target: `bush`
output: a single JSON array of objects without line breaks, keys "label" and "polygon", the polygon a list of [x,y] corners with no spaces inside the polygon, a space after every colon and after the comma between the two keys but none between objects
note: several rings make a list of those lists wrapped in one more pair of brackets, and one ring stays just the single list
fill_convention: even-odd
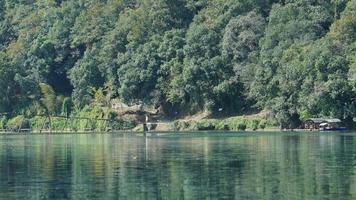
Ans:
[{"label": "bush", "polygon": [[25,129],[29,129],[31,127],[30,124],[29,120],[24,117],[23,115],[18,115],[20,116],[16,116],[16,117],[9,120],[6,125],[8,129],[12,130]]},{"label": "bush", "polygon": [[46,118],[44,117],[36,116],[30,119],[30,124],[33,130],[38,130],[42,128],[44,126],[48,127],[48,119],[46,123]]},{"label": "bush", "polygon": [[109,125],[107,121],[101,120],[94,120],[97,119],[101,119],[105,118],[107,111],[106,113],[104,109],[96,107],[92,108],[88,106],[87,106],[80,111],[79,112],[72,115],[74,117],[89,118],[87,119],[74,119],[71,123],[71,129],[82,131],[90,130],[95,131],[106,131],[106,130],[108,126]]},{"label": "bush", "polygon": [[233,117],[221,120],[215,119],[208,119],[197,121],[176,121],[172,123],[172,129],[177,131],[184,130],[223,130],[227,131],[228,130],[239,131],[249,129],[256,130],[260,128],[263,129],[267,127],[275,127],[276,121],[268,119],[255,117],[257,118],[248,118],[241,116],[237,116],[239,117]]},{"label": "bush", "polygon": [[68,121],[66,119],[60,118],[53,118],[51,122],[52,128],[51,126],[52,130],[60,131],[63,130],[67,127]]},{"label": "bush", "polygon": [[133,129],[135,127],[135,123],[132,121],[126,121],[122,119],[118,119],[112,122],[112,129],[115,130],[126,130]]},{"label": "bush", "polygon": [[211,130],[215,130],[215,124],[214,126],[213,122],[209,122],[203,121],[204,122],[200,122],[196,123],[195,128],[196,126],[196,130],[205,130],[203,131]]},{"label": "bush", "polygon": [[175,121],[171,124],[171,128],[175,131],[179,131],[180,129],[180,122],[179,121]]},{"label": "bush", "polygon": [[[84,131],[89,130],[96,131],[121,130],[126,130],[131,129],[135,127],[134,121],[123,119],[118,119],[118,113],[112,110],[107,108],[97,107],[89,107],[87,106],[80,111],[72,114],[73,117],[77,117],[88,118],[87,120],[77,119],[73,119],[69,126],[70,126],[72,130],[79,131]],[[95,120],[97,119],[109,119],[107,120]]]},{"label": "bush", "polygon": [[239,123],[237,127],[238,131],[239,130],[245,131],[247,127],[245,123]]},{"label": "bush", "polygon": [[189,128],[193,126],[191,123],[193,122],[181,121],[175,121],[171,124],[171,128],[175,131],[179,131],[184,130],[191,129],[193,128]]},{"label": "bush", "polygon": [[70,97],[66,97],[66,99],[65,97],[62,104],[62,108],[61,110],[62,114],[63,114],[67,117],[69,117],[73,109],[73,103]]},{"label": "bush", "polygon": [[260,121],[259,125],[260,129],[265,129],[266,127],[267,122],[266,121],[265,119],[264,119]]},{"label": "bush", "polygon": [[252,119],[254,120],[250,121],[250,128],[253,130],[257,130],[259,127],[260,120],[256,119]]},{"label": "bush", "polygon": [[211,124],[213,124],[215,127],[214,131],[215,130],[230,130],[230,128],[228,124],[227,124],[225,120],[209,120]]},{"label": "bush", "polygon": [[0,118],[0,129],[6,129],[7,118],[4,116]]},{"label": "bush", "polygon": [[109,111],[108,114],[108,119],[112,121],[116,120],[118,116],[118,113],[113,111]]}]

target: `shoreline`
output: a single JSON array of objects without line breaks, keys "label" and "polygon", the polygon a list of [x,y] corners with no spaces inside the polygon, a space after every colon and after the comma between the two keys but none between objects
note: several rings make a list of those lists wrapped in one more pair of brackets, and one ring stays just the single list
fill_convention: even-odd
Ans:
[{"label": "shoreline", "polygon": [[314,130],[312,131],[304,129],[284,130],[269,128],[270,129],[258,130],[246,130],[242,131],[234,130],[181,130],[177,131],[169,130],[149,131],[145,132],[141,131],[126,130],[108,131],[110,132],[100,131],[38,131],[16,132],[0,132],[0,136],[3,135],[62,135],[79,134],[77,135],[86,134],[93,134],[97,135],[104,134],[116,134],[133,135],[156,134],[181,134],[204,133],[211,133],[211,132],[224,134],[222,133],[258,133],[258,134],[278,132],[281,133],[312,133],[310,134],[317,133],[346,133],[353,132],[356,130],[338,131],[322,131]]}]

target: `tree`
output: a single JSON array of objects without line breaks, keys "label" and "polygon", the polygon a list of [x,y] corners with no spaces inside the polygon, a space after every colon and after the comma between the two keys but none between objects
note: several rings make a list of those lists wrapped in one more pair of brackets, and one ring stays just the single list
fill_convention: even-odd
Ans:
[{"label": "tree", "polygon": [[[312,1],[306,0],[119,0],[5,0],[0,2],[0,100],[0,111],[13,111],[15,115],[34,111],[34,103],[44,98],[41,83],[48,85],[56,96],[56,104],[61,104],[63,96],[72,98],[73,103],[79,109],[104,102],[94,100],[104,96],[107,102],[114,97],[129,103],[143,102],[158,107],[167,114],[172,114],[179,110],[181,114],[191,114],[202,111],[208,111],[212,114],[232,114],[248,112],[256,109],[267,109],[272,110],[283,126],[293,128],[306,116],[352,117],[355,113],[356,69],[355,15],[356,7],[355,0]],[[93,88],[98,88],[97,96],[92,92]],[[53,113],[59,113],[58,105]]]},{"label": "tree", "polygon": [[73,107],[73,103],[70,97],[66,97],[63,101],[61,112],[63,114],[64,114],[68,119],[72,111]]},{"label": "tree", "polygon": [[77,62],[73,68],[69,72],[69,77],[74,88],[72,95],[73,101],[75,105],[81,108],[85,105],[89,105],[92,101],[92,88],[98,88],[103,86],[104,80],[102,74],[98,68],[98,61],[95,56],[95,55],[98,50],[95,46],[91,49],[87,49],[85,53],[83,58]]},{"label": "tree", "polygon": [[[256,98],[259,106],[270,108],[274,111],[277,116],[279,112],[285,117],[290,117],[285,121],[289,121],[297,116],[299,83],[300,85],[301,79],[297,77],[303,77],[303,73],[308,73],[308,69],[300,67],[298,58],[303,59],[304,55],[296,57],[292,56],[294,49],[293,45],[301,45],[310,43],[325,36],[331,21],[330,13],[323,7],[317,4],[312,4],[306,1],[288,3],[284,5],[278,4],[273,6],[269,16],[269,22],[265,31],[265,35],[261,40],[261,47],[260,62],[259,66],[256,70],[256,74],[255,79],[251,86],[251,95]],[[287,62],[281,62],[284,55]],[[292,51],[285,51],[290,48]],[[281,103],[276,105],[276,101]]]},{"label": "tree", "polygon": [[12,112],[18,100],[19,85],[18,85],[14,79],[17,71],[17,67],[9,58],[4,52],[0,52],[0,112]]},{"label": "tree", "polygon": [[117,73],[119,78],[120,84],[119,93],[125,102],[136,102],[139,100],[143,100],[149,102],[151,94],[155,88],[156,83],[158,78],[157,73],[161,64],[161,60],[158,54],[159,45],[161,38],[157,36],[153,36],[151,41],[143,45],[132,51],[129,51],[125,54],[119,54],[118,59],[118,64],[120,67]]},{"label": "tree", "polygon": [[222,51],[222,55],[231,62],[234,68],[236,78],[240,80],[244,83],[247,88],[253,80],[256,64],[258,64],[258,58],[260,49],[259,46],[259,41],[263,35],[265,27],[265,19],[255,11],[251,11],[245,15],[238,16],[231,19],[225,29],[224,37],[222,43],[223,50]]}]

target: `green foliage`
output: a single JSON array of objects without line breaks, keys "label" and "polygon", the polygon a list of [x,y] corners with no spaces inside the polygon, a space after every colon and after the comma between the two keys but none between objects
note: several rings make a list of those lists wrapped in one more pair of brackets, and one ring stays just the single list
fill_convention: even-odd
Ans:
[{"label": "green foliage", "polygon": [[113,121],[111,125],[112,130],[128,130],[132,129],[137,125],[134,122],[122,119],[118,119],[114,121]]},{"label": "green foliage", "polygon": [[[52,1],[0,1],[0,112],[10,112],[14,115],[19,114],[73,115],[80,114],[95,117],[99,113],[107,113],[99,110],[110,107],[110,99],[117,98],[127,103],[143,103],[162,108],[165,114],[175,117],[177,112],[181,115],[193,114],[202,111],[209,111],[212,115],[243,114],[255,109],[267,109],[273,112],[275,118],[282,127],[293,128],[307,117],[322,116],[353,118],[356,113],[356,37],[355,0],[336,1],[225,0],[114,0],[80,1],[74,0]],[[197,129],[237,129],[238,124],[208,124],[199,124]],[[105,125],[92,122],[76,122],[83,128],[105,129]],[[252,130],[261,127],[261,122],[243,123]]]},{"label": "green foliage", "polygon": [[93,106],[104,107],[109,107],[110,105],[110,100],[108,94],[105,93],[107,93],[103,88],[99,88],[97,89],[93,88],[93,103],[92,101]]},{"label": "green foliage", "polygon": [[48,127],[48,123],[46,117],[37,116],[30,118],[30,124],[32,129],[35,130],[40,130],[40,129]]},{"label": "green foliage", "polygon": [[111,111],[109,111],[107,115],[107,117],[110,121],[108,122],[111,127],[112,130],[122,130],[133,129],[135,127],[135,123],[131,121],[123,119],[119,117],[117,112]]},{"label": "green foliage", "polygon": [[72,98],[67,97],[65,98],[64,98],[62,106],[61,113],[65,115],[68,118],[70,115],[73,109],[73,103],[71,99]]},{"label": "green foliage", "polygon": [[57,100],[56,95],[52,87],[49,85],[42,83],[39,84],[42,95],[42,98],[40,99],[40,103],[43,107],[45,110],[46,114],[53,114],[56,112],[57,104]]},{"label": "green foliage", "polygon": [[17,131],[20,129],[26,129],[30,128],[30,124],[29,120],[22,115],[18,115],[20,116],[17,116],[9,120],[6,125],[6,128],[10,130]]},{"label": "green foliage", "polygon": [[247,127],[248,126],[244,123],[239,123],[237,127],[238,131],[239,130],[245,131]]},{"label": "green foliage", "polygon": [[[285,5],[278,5],[273,8],[270,15],[270,20],[267,28],[265,37],[261,40],[262,47],[261,56],[262,65],[257,70],[257,78],[252,86],[252,95],[258,99],[258,103],[262,107],[266,107],[272,110],[275,114],[275,116],[283,128],[296,128],[300,123],[300,119],[304,119],[307,117],[320,115],[341,118],[354,115],[349,110],[354,107],[354,100],[355,93],[351,90],[352,86],[348,80],[349,62],[346,60],[344,43],[338,43],[336,38],[338,34],[332,29],[330,33],[327,33],[331,20],[330,13],[327,8],[319,5],[312,5],[308,3],[292,3]],[[337,26],[338,22],[332,25]],[[343,33],[338,35],[346,36]]]},{"label": "green foliage", "polygon": [[84,54],[83,58],[77,62],[69,72],[70,73],[69,77],[74,88],[72,95],[73,97],[74,104],[79,107],[83,107],[90,104],[93,99],[92,92],[92,88],[100,88],[102,85],[104,80],[98,68],[98,61],[95,57],[96,49],[88,49]]},{"label": "green foliage", "polygon": [[188,130],[190,131],[195,130],[195,131],[202,130],[214,130],[229,131],[227,130],[234,131],[245,131],[246,129],[251,130],[263,129],[268,128],[276,128],[278,124],[277,122],[270,119],[257,117],[256,118],[238,117],[230,117],[232,118],[220,119],[222,120],[216,119],[207,119],[196,121],[174,121],[171,125],[172,130],[181,131]]},{"label": "green foliage", "polygon": [[16,94],[18,89],[18,85],[15,81],[15,75],[17,70],[16,67],[6,54],[0,51],[0,112],[7,112],[12,111],[13,108],[14,110],[14,105],[16,102]]},{"label": "green foliage", "polygon": [[0,119],[0,129],[6,129],[7,119],[5,116],[2,116]]},{"label": "green foliage", "polygon": [[260,120],[256,119],[253,119],[252,122],[251,120],[249,125],[252,129],[253,130],[257,130],[259,128]]},{"label": "green foliage", "polygon": [[117,119],[118,115],[118,113],[113,111],[109,111],[108,115],[108,119],[112,121],[115,121]]},{"label": "green foliage", "polygon": [[[131,121],[123,119],[119,119],[116,112],[100,108],[93,108],[85,107],[84,109],[78,112],[73,111],[69,118],[65,118],[55,117],[51,118],[51,130],[54,131],[72,130],[79,131],[96,131],[100,132],[112,130],[125,130],[134,128],[135,124]],[[37,131],[41,129],[49,129],[50,126],[48,118],[43,116],[35,116],[30,119],[30,123],[32,130]]]},{"label": "green foliage", "polygon": [[262,119],[259,124],[259,129],[263,129],[262,130],[266,128],[267,122],[266,120]]},{"label": "green foliage", "polygon": [[204,131],[211,130],[215,130],[216,128],[213,122],[205,121],[201,121],[203,122],[198,122],[193,126],[195,126],[194,129],[197,130],[206,130]]}]

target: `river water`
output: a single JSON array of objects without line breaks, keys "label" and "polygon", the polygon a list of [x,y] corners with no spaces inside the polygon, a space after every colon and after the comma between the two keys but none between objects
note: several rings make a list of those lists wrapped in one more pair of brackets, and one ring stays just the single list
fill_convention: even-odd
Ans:
[{"label": "river water", "polygon": [[322,199],[339,200],[356,199],[356,133],[215,133],[166,134],[147,137],[113,134],[80,135],[76,134],[56,135],[12,135],[0,136],[0,199],[72,199],[76,200],[93,199],[192,199],[268,199],[272,200],[285,199]]}]

